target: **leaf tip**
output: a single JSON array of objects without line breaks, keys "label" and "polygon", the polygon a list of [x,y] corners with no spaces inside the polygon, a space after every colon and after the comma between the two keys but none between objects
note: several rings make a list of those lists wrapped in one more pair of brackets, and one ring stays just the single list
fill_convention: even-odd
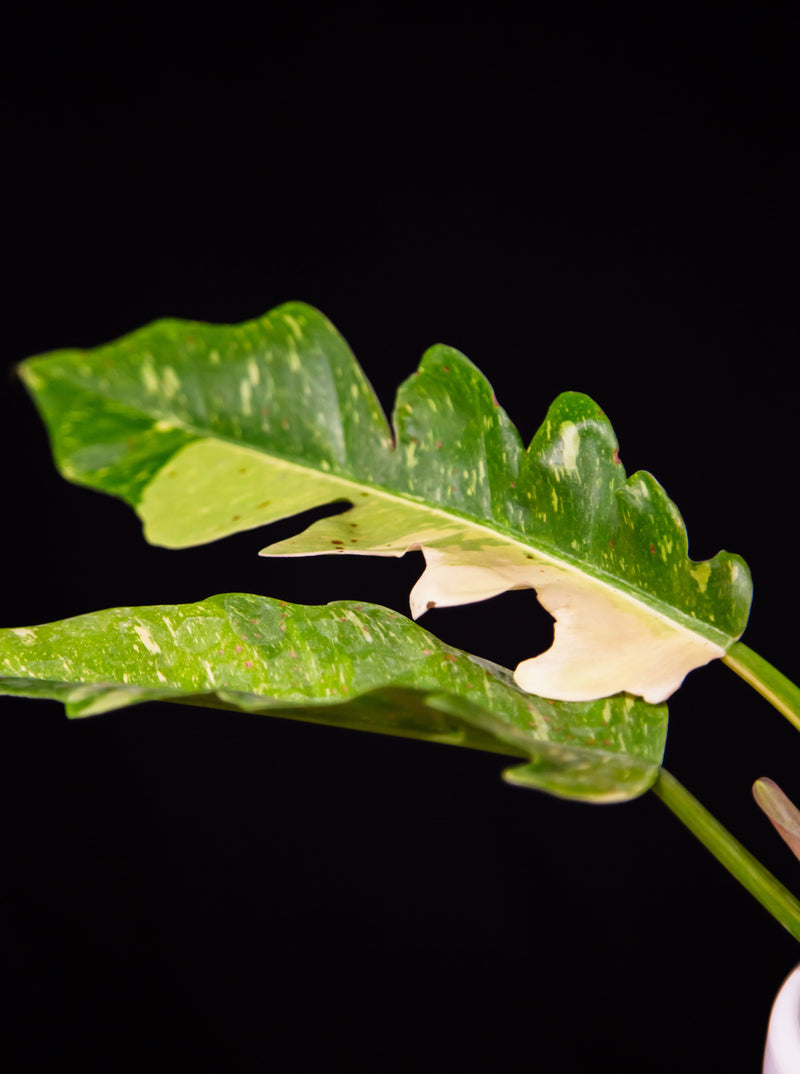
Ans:
[{"label": "leaf tip", "polygon": [[800,861],[800,811],[778,785],[768,777],[761,777],[754,782],[752,790],[756,802],[769,819],[773,826],[795,855]]}]

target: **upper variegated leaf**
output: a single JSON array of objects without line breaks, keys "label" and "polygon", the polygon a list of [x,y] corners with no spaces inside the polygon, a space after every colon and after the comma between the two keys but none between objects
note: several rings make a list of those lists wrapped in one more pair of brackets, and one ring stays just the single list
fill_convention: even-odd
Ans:
[{"label": "upper variegated leaf", "polygon": [[230,327],[161,320],[113,343],[90,351],[61,351],[26,361],[21,371],[47,421],[61,471],[73,480],[123,496],[139,511],[149,541],[173,547],[197,544],[336,500],[348,500],[353,507],[265,550],[267,556],[345,553],[397,556],[421,548],[428,566],[410,596],[415,618],[429,608],[481,600],[511,588],[531,587],[556,620],[554,644],[548,652],[518,665],[515,680],[529,692],[567,700],[587,700],[626,691],[656,702],[670,696],[689,670],[723,654],[745,628],[751,595],[750,573],[741,558],[723,552],[705,562],[691,561],[683,521],[661,486],[646,472],[626,478],[610,422],[587,396],[567,392],[555,401],[527,451],[483,375],[461,353],[440,344],[427,351],[418,370],[400,387],[393,416],[395,443],[375,397],[346,344],[326,318],[309,306],[291,302],[258,320]]}]

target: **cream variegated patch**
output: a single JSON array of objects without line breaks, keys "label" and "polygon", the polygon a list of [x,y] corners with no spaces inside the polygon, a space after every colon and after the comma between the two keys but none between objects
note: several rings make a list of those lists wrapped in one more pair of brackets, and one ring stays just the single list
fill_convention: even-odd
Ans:
[{"label": "cream variegated patch", "polygon": [[512,589],[533,588],[541,605],[556,619],[553,645],[545,653],[519,663],[514,674],[515,681],[527,692],[564,701],[587,701],[624,691],[641,696],[650,703],[662,702],[678,689],[688,672],[724,655],[724,648],[673,621],[639,600],[581,572],[566,569],[529,554],[494,548],[483,550],[446,549],[423,547],[427,568],[411,592],[411,615],[416,619],[429,609],[480,601]]},{"label": "cream variegated patch", "polygon": [[[691,620],[671,608],[660,612],[658,600],[627,588],[617,579],[606,582],[585,568],[479,526],[461,521],[444,512],[373,492],[368,501],[342,514],[316,522],[304,532],[261,551],[266,556],[321,554],[332,551],[371,555],[401,556],[407,551],[422,550],[427,567],[410,594],[410,608],[414,620],[434,607],[447,607],[482,601],[512,589],[533,588],[541,604],[556,620],[553,645],[547,652],[520,663],[513,674],[518,685],[528,693],[563,701],[589,701],[626,691],[658,704],[675,692],[690,671],[726,654],[709,625]],[[358,543],[352,543],[351,532],[359,532]]]}]

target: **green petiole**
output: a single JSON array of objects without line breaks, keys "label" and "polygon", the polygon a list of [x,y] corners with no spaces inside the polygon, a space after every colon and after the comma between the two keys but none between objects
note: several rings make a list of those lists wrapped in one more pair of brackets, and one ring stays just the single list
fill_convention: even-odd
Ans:
[{"label": "green petiole", "polygon": [[722,659],[730,668],[756,690],[792,723],[796,729],[800,731],[800,688],[756,653],[741,642],[735,642]]},{"label": "green petiole", "polygon": [[769,912],[800,943],[800,901],[749,852],[735,838],[679,781],[662,768],[652,790],[717,859]]}]

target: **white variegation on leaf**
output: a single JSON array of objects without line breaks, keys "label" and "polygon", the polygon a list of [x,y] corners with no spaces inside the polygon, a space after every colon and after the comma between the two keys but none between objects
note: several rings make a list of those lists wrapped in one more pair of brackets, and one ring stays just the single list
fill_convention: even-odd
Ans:
[{"label": "white variegation on leaf", "polygon": [[[663,702],[677,690],[689,672],[725,655],[725,648],[696,623],[670,609],[659,610],[655,601],[648,602],[620,585],[603,581],[563,560],[558,561],[521,542],[436,511],[399,501],[394,512],[382,496],[373,496],[350,511],[314,523],[302,533],[264,549],[262,556],[296,556],[345,553],[400,557],[408,551],[423,551],[427,567],[409,595],[411,614],[415,620],[429,610],[483,601],[508,591],[529,588],[555,620],[554,644],[543,654],[521,662],[513,675],[519,686],[530,693],[565,701],[589,701],[626,691],[653,703]],[[360,534],[357,549],[349,543],[353,532]],[[385,542],[387,520],[394,539]],[[381,537],[376,543],[368,540],[372,532]]]},{"label": "white variegation on leaf", "polygon": [[662,703],[676,691],[690,671],[724,655],[724,648],[668,619],[646,605],[582,573],[525,557],[515,563],[511,554],[497,555],[497,549],[465,551],[422,547],[428,566],[411,593],[411,612],[415,619],[431,608],[452,606],[486,599],[513,589],[534,588],[540,604],[555,618],[554,642],[546,652],[518,664],[513,678],[526,692],[567,701],[591,700],[624,691],[641,696],[650,703]]}]

